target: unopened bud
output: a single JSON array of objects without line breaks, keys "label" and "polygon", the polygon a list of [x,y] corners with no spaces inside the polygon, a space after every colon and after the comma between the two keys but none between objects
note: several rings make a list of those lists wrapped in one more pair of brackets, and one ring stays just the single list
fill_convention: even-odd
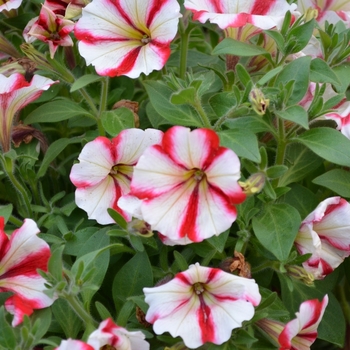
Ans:
[{"label": "unopened bud", "polygon": [[302,282],[306,284],[307,285],[312,286],[314,283],[314,276],[310,273],[307,272],[303,267],[295,265],[288,265],[284,267],[286,267],[287,273],[289,276]]},{"label": "unopened bud", "polygon": [[249,94],[249,98],[252,107],[255,112],[260,115],[264,115],[266,113],[266,109],[268,108],[270,100],[265,98],[264,94],[262,92],[259,88],[254,87],[250,92]]},{"label": "unopened bud", "polygon": [[306,23],[307,22],[313,19],[317,19],[318,15],[318,10],[314,8],[310,7],[306,10],[306,11],[304,15],[304,19]]},{"label": "unopened bud", "polygon": [[265,184],[266,177],[264,173],[260,172],[258,173],[253,174],[245,181],[240,181],[238,182],[242,189],[245,194],[249,196],[249,195],[253,195],[260,192],[263,188]]},{"label": "unopened bud", "polygon": [[151,230],[151,226],[146,222],[143,220],[137,219],[133,219],[132,221],[127,224],[127,229],[129,233],[143,237],[149,237],[153,236],[153,231]]}]

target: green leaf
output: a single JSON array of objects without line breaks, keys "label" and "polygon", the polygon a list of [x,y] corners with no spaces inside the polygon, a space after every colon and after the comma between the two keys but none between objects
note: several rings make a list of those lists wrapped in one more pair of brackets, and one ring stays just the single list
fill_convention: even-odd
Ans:
[{"label": "green leaf", "polygon": [[109,208],[107,209],[108,213],[111,217],[122,229],[126,229],[127,227],[127,223],[122,215],[117,212],[117,211],[112,208]]},{"label": "green leaf", "polygon": [[73,92],[82,88],[90,84],[101,80],[105,78],[102,77],[97,75],[91,74],[86,74],[79,78],[73,83],[71,87],[70,92]]},{"label": "green leaf", "polygon": [[143,294],[143,287],[153,287],[153,276],[152,267],[149,260],[148,256],[146,252],[139,252],[126,263],[123,266],[118,272],[115,277],[113,282],[112,291],[113,298],[117,309],[118,310],[126,300],[128,297]]},{"label": "green leaf", "polygon": [[350,64],[348,63],[344,63],[340,65],[333,68],[333,71],[336,75],[341,84],[340,85],[336,85],[336,88],[339,93],[345,93],[349,85],[350,77]]},{"label": "green leaf", "polygon": [[61,99],[53,101],[44,104],[40,106],[32,112],[25,118],[23,122],[24,124],[41,123],[41,122],[48,123],[52,123],[61,121],[69,119],[76,116],[83,115],[87,117],[95,119],[94,115],[93,115],[78,104],[68,99]]},{"label": "green leaf", "polygon": [[265,84],[269,81],[279,73],[280,73],[283,68],[283,66],[279,66],[275,68],[271,70],[270,70],[261,78],[260,78],[256,84],[257,86],[261,86]]},{"label": "green leaf", "polygon": [[225,121],[225,125],[227,125],[232,129],[240,129],[244,133],[247,129],[251,132],[256,133],[262,132],[271,131],[271,128],[268,123],[265,122],[264,119],[259,116],[250,116],[246,117],[241,117],[232,119],[228,119]]},{"label": "green leaf", "polygon": [[174,93],[172,95],[170,100],[171,102],[172,103],[176,105],[187,104],[192,104],[196,97],[196,88],[192,86]]},{"label": "green leaf", "polygon": [[0,325],[1,323],[0,332],[0,345],[5,349],[15,349],[16,347],[16,336],[14,330],[14,328],[8,324],[5,318],[5,311],[4,306],[0,306]]},{"label": "green leaf", "polygon": [[181,253],[180,253],[175,250],[173,253],[174,255],[175,261],[180,271],[184,271],[188,269],[188,264],[186,260]]},{"label": "green leaf", "polygon": [[312,182],[319,185],[327,188],[331,190],[340,196],[350,198],[350,172],[342,169],[333,169],[322,175],[314,179]]},{"label": "green leaf", "polygon": [[233,92],[222,92],[214,95],[209,99],[209,103],[215,113],[219,118],[223,116],[229,116],[230,112],[234,110],[236,108],[237,102],[235,95]]},{"label": "green leaf", "polygon": [[262,245],[273,254],[274,254],[279,261],[286,261],[288,257],[299,229],[301,221],[300,215],[295,208],[287,204],[270,204],[266,208],[258,217],[253,218],[253,228],[256,236]]},{"label": "green leaf", "polygon": [[129,318],[132,313],[135,309],[135,305],[133,301],[131,300],[127,300],[123,305],[118,314],[118,316],[116,322],[119,326],[124,327],[126,326]]},{"label": "green leaf", "polygon": [[66,138],[62,138],[55,141],[50,145],[45,154],[44,158],[41,163],[41,165],[36,175],[36,180],[37,180],[43,176],[44,176],[47,170],[50,165],[57,157],[68,145],[76,143],[81,143],[82,137],[75,137],[70,139]]},{"label": "green leaf", "polygon": [[234,129],[230,129],[232,130],[227,130],[218,132],[222,146],[232,149],[239,157],[245,158],[257,163],[260,163],[260,156],[257,139],[256,135],[251,132],[247,130],[243,132],[240,130]]},{"label": "green leaf", "polygon": [[286,164],[289,165],[289,169],[287,171],[279,180],[279,186],[286,186],[291,183],[300,181],[313,171],[315,170],[322,164],[323,160],[302,144],[293,143],[293,144],[288,145],[285,158],[286,160]]},{"label": "green leaf", "polygon": [[82,327],[82,321],[72,309],[66,300],[61,298],[56,300],[52,306],[51,305],[52,310],[55,320],[59,323],[63,330],[67,339],[70,338],[76,338],[78,334]]},{"label": "green leaf", "polygon": [[108,318],[112,318],[110,311],[101,303],[98,301],[96,301],[95,304],[95,306],[102,320],[104,320]]},{"label": "green leaf", "polygon": [[268,178],[273,179],[281,177],[288,169],[289,168],[283,165],[276,165],[270,167],[266,170],[266,174]]},{"label": "green leaf", "polygon": [[220,42],[212,51],[212,55],[224,55],[229,54],[231,55],[247,57],[260,55],[269,53],[261,47],[256,46],[229,38],[226,38]]},{"label": "green leaf", "polygon": [[292,94],[288,102],[288,105],[292,105],[296,104],[303,98],[307,91],[309,84],[309,76],[311,57],[307,56],[299,58],[295,60],[286,65],[276,78],[274,86],[278,88],[281,83],[284,86],[291,81],[295,81]]},{"label": "green leaf", "polygon": [[219,252],[222,253],[225,247],[229,234],[229,230],[226,231],[217,236],[213,236],[210,238],[205,241],[210,244],[213,247]]},{"label": "green leaf", "polygon": [[299,52],[309,43],[311,37],[316,24],[315,20],[311,20],[301,25],[298,25],[291,29],[287,36],[286,41],[287,39],[287,49],[286,47],[287,54],[291,54]]},{"label": "green leaf", "polygon": [[4,217],[4,222],[6,225],[6,223],[10,217],[12,213],[13,207],[12,203],[7,205],[1,205],[0,208],[0,216]]},{"label": "green leaf", "polygon": [[[265,30],[264,33],[265,33],[275,41],[279,50],[283,53],[284,53],[285,40],[283,36],[279,31],[273,30]],[[277,67],[280,68],[282,67]]]},{"label": "green leaf", "polygon": [[201,127],[203,126],[198,116],[194,112],[192,107],[188,105],[178,105],[176,106],[170,102],[171,97],[174,91],[172,90],[163,83],[149,80],[150,81],[144,81],[143,83],[147,92],[153,107],[158,113],[172,125],[194,126]]},{"label": "green leaf", "polygon": [[325,61],[319,58],[316,58],[311,61],[310,70],[310,79],[312,82],[321,83],[328,83],[338,85],[340,85],[340,82],[337,76]]},{"label": "green leaf", "polygon": [[133,112],[129,109],[125,107],[121,107],[110,111],[106,111],[102,113],[101,118],[102,125],[106,132],[113,137],[119,134],[122,130],[135,127],[134,116]]},{"label": "green leaf", "polygon": [[245,88],[246,87],[247,87],[250,82],[251,82],[251,78],[249,74],[243,65],[242,65],[238,63],[236,66],[236,73],[239,79]]},{"label": "green leaf", "polygon": [[48,270],[51,275],[57,280],[55,281],[61,281],[62,279],[62,273],[63,269],[62,262],[62,253],[64,249],[64,245],[61,245],[52,251],[51,254],[50,258],[48,262]]},{"label": "green leaf", "polygon": [[322,127],[309,130],[294,139],[294,141],[299,141],[310,149],[319,156],[332,163],[350,167],[350,140],[348,139],[338,131],[330,128]]},{"label": "green leaf", "polygon": [[276,111],[277,116],[285,120],[288,120],[300,125],[306,129],[309,129],[308,120],[308,115],[305,109],[302,107],[298,105],[293,105],[295,106],[291,106],[286,109],[282,111]]}]

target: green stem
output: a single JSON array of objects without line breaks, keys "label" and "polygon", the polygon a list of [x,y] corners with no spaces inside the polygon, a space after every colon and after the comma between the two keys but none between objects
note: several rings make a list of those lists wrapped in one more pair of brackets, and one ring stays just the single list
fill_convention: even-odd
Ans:
[{"label": "green stem", "polygon": [[[280,118],[278,118],[278,141],[276,158],[275,165],[283,165],[284,163],[285,152],[287,144],[285,137],[285,129],[284,120]],[[272,184],[273,188],[277,188],[279,179],[276,179],[272,181]]]},{"label": "green stem", "polygon": [[271,268],[269,269],[277,270],[276,262],[269,261],[265,261],[265,262],[251,269],[251,273],[254,274],[258,273],[266,269]]},{"label": "green stem", "polygon": [[193,102],[193,106],[196,110],[199,115],[203,125],[206,128],[212,129],[212,126],[206,113],[202,106],[202,105],[198,97],[197,96]]},{"label": "green stem", "polygon": [[343,313],[345,317],[347,324],[350,325],[350,308],[349,303],[347,299],[345,291],[345,287],[344,282],[342,285],[338,286],[337,291],[337,293],[339,297],[341,306],[342,306]]},{"label": "green stem", "polygon": [[181,34],[180,43],[180,58],[179,75],[181,79],[184,79],[185,77],[187,66],[187,61],[188,47],[190,31],[192,31],[187,29],[189,28],[185,28],[185,24],[184,24],[183,20],[180,20],[179,26],[180,36]]},{"label": "green stem", "polygon": [[105,78],[101,83],[101,93],[100,104],[98,114],[98,121],[97,119],[98,125],[99,133],[102,137],[103,136],[105,135],[105,131],[102,124],[101,119],[102,114],[107,108],[108,95],[109,85],[109,77],[105,77]]},{"label": "green stem", "polygon": [[91,97],[88,93],[85,88],[80,88],[82,89],[79,89],[80,94],[82,95],[86,102],[89,106],[91,108],[92,112],[95,116],[97,119],[98,111]]},{"label": "green stem", "polygon": [[97,326],[97,323],[85,309],[80,301],[76,296],[70,295],[68,293],[64,293],[62,296],[69,304],[70,306],[73,310],[84,323],[86,327],[91,326]]},{"label": "green stem", "polygon": [[22,227],[23,222],[12,215],[11,215],[8,220],[8,221],[16,226],[20,227],[21,225]]}]

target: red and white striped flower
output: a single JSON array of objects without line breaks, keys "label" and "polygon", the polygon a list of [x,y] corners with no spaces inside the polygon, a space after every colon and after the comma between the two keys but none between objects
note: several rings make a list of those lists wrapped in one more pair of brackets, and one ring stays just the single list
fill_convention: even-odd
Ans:
[{"label": "red and white striped flower", "polygon": [[247,24],[251,24],[260,29],[269,29],[275,27],[280,28],[285,17],[286,12],[290,11],[295,14],[296,5],[294,4],[289,5],[286,0],[267,0],[263,1],[259,0],[185,0],[184,4],[185,8],[193,12],[193,18],[203,23],[208,20],[212,23],[217,24],[221,29],[225,29],[228,27],[236,28],[245,26]]},{"label": "red and white striped flower", "polygon": [[92,346],[82,341],[78,340],[69,339],[67,340],[62,340],[62,341],[59,347],[55,348],[55,350],[95,350]]},{"label": "red and white striped flower", "polygon": [[118,0],[114,1],[106,0],[94,0],[83,9],[82,16],[75,26],[75,35],[79,41],[79,52],[85,59],[88,65],[92,63],[99,75],[116,76],[125,75],[135,79],[142,73],[149,74],[154,70],[161,70],[170,56],[170,43],[176,35],[178,20],[181,17],[179,3],[175,0]]},{"label": "red and white striped flower", "polygon": [[55,82],[48,78],[37,75],[34,76],[30,82],[26,81],[24,76],[18,73],[15,73],[8,77],[1,74],[0,75],[0,142],[3,152],[9,151],[11,143],[11,132],[13,120],[16,113],[17,112],[31,102],[38,98],[44,90],[48,90],[51,85],[55,83]]},{"label": "red and white striped flower", "polygon": [[23,0],[1,0],[0,3],[0,12],[5,11],[9,11],[13,9],[17,9],[22,3]]},{"label": "red and white striped flower", "polygon": [[344,258],[350,256],[350,204],[344,199],[340,197],[331,197],[321,202],[313,212],[308,215],[302,223],[295,241],[296,247],[300,254],[305,254],[312,253],[311,257],[302,264],[307,272],[311,272],[316,279],[321,279],[330,273],[343,262]]},{"label": "red and white striped flower", "polygon": [[145,335],[140,331],[129,332],[128,330],[115,324],[110,318],[109,318],[104,321],[100,323],[99,328],[92,333],[89,337],[87,343],[93,347],[93,349],[98,350],[104,348],[105,345],[111,345],[114,349],[127,350],[150,350],[150,345],[145,339]]},{"label": "red and white striped flower", "polygon": [[138,129],[128,129],[123,131],[111,140],[105,137],[99,137],[85,145],[78,158],[80,163],[73,165],[70,176],[71,180],[76,187],[75,198],[77,206],[86,211],[88,215],[89,219],[94,219],[101,224],[109,224],[115,222],[108,214],[107,209],[112,208],[119,212],[127,221],[131,221],[131,214],[121,209],[117,204],[118,200],[121,196],[129,193],[131,180],[134,167],[143,152],[147,147],[158,143],[161,141],[163,133],[155,129],[146,129],[145,131]]},{"label": "red and white striped flower", "polygon": [[313,344],[317,337],[317,329],[322,319],[326,307],[328,303],[328,297],[326,294],[322,301],[315,299],[306,301],[301,304],[299,310],[296,314],[296,318],[292,320],[285,325],[282,323],[274,320],[262,319],[257,322],[257,325],[269,335],[279,346],[279,350],[310,350],[310,346]]},{"label": "red and white striped flower", "polygon": [[334,112],[326,114],[323,118],[328,119],[334,120],[337,124],[337,130],[340,130],[343,135],[350,139],[350,101],[343,100],[338,106],[337,105]]},{"label": "red and white striped flower", "polygon": [[[244,201],[245,196],[237,182],[240,177],[240,163],[236,154],[228,148],[220,147],[218,135],[214,131],[207,129],[197,129],[191,132],[187,127],[175,126],[166,131],[162,140],[161,144],[152,146],[145,150],[134,170],[130,194],[142,200],[140,208],[143,220],[150,224],[153,230],[157,230],[171,241],[183,244],[202,241],[214,235],[218,235],[230,227],[236,218],[237,212],[235,205]],[[123,207],[130,212],[134,208]]]},{"label": "red and white striped flower", "polygon": [[350,1],[328,0],[298,0],[298,10],[303,14],[307,14],[311,10],[316,10],[316,19],[319,23],[323,25],[327,21],[330,23],[335,24],[339,21],[342,21],[349,25],[350,23]]},{"label": "red and white striped flower", "polygon": [[33,38],[45,42],[49,45],[50,57],[53,58],[55,53],[59,46],[73,46],[73,42],[71,36],[70,38],[69,33],[73,31],[74,27],[74,22],[64,18],[62,15],[57,14],[47,6],[43,5],[40,12],[39,16],[35,20],[33,19],[30,21],[24,30],[24,37],[28,42],[32,42]]},{"label": "red and white striped flower", "polygon": [[146,315],[146,320],[151,323],[156,334],[168,332],[174,337],[180,336],[188,348],[196,348],[208,342],[219,344],[226,342],[231,336],[232,330],[242,326],[242,322],[252,319],[255,311],[254,307],[260,303],[261,297],[258,287],[254,280],[233,275],[216,268],[202,267],[197,263],[190,266],[188,270],[177,274],[172,280],[162,285],[151,288],[144,288],[145,300],[150,306]]},{"label": "red and white striped flower", "polygon": [[43,240],[37,237],[39,230],[35,222],[30,219],[25,219],[24,224],[13,232],[9,239],[4,230],[4,218],[0,216],[0,292],[13,292],[14,294],[5,301],[5,306],[6,310],[15,315],[12,322],[13,327],[19,324],[23,321],[24,315],[31,315],[34,309],[40,309],[50,306],[54,301],[44,293],[46,289],[44,285],[46,280],[38,274],[37,269],[47,271],[47,266],[50,255],[50,249],[47,243]]}]

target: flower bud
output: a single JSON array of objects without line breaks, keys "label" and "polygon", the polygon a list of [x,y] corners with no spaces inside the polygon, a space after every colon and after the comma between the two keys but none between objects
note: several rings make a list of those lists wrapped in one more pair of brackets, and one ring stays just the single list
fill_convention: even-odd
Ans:
[{"label": "flower bud", "polygon": [[264,173],[260,172],[253,174],[245,181],[240,181],[238,182],[239,184],[242,188],[244,193],[249,196],[260,192],[263,188],[265,184],[266,177]]},{"label": "flower bud", "polygon": [[132,221],[127,224],[127,229],[129,233],[143,237],[149,237],[153,236],[153,231],[152,233],[151,227],[148,223],[142,220],[138,219],[133,219]]},{"label": "flower bud", "polygon": [[307,22],[313,19],[317,19],[318,15],[318,10],[314,8],[311,7],[307,9],[304,15],[304,19],[306,23]]},{"label": "flower bud", "polygon": [[288,265],[284,267],[286,267],[287,273],[289,276],[302,282],[307,285],[312,286],[313,286],[314,282],[314,276],[310,273],[307,272],[303,267],[295,265]]},{"label": "flower bud", "polygon": [[250,92],[249,95],[249,99],[251,103],[253,110],[259,115],[263,115],[266,113],[266,109],[268,108],[270,100],[265,98],[264,94],[262,92],[259,88],[254,87]]}]

